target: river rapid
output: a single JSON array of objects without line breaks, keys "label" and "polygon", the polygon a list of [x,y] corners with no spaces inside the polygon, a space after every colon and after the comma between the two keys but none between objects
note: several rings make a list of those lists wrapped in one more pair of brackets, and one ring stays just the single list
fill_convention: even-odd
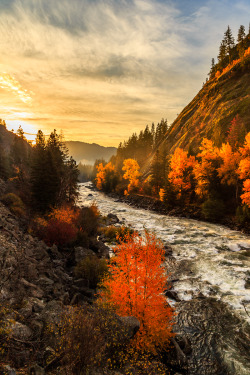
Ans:
[{"label": "river rapid", "polygon": [[[179,269],[178,276],[174,281],[173,288],[177,293],[180,300],[188,306],[192,306],[192,301],[198,301],[201,296],[208,301],[215,301],[223,312],[228,311],[232,315],[228,321],[228,329],[233,327],[234,332],[227,332],[227,327],[222,327],[225,332],[225,343],[224,348],[220,347],[218,355],[225,363],[225,374],[234,374],[245,375],[250,374],[249,359],[244,351],[249,337],[250,307],[250,237],[237,231],[231,230],[223,226],[195,220],[163,215],[141,209],[137,209],[111,198],[99,192],[91,190],[91,183],[80,183],[80,190],[79,205],[90,205],[95,202],[103,216],[109,213],[115,214],[125,225],[129,225],[140,232],[146,229],[154,233],[163,243],[172,247],[175,261],[175,269]],[[219,374],[220,372],[205,371],[195,372],[190,364],[188,374]],[[240,332],[239,338],[233,336]],[[174,300],[170,303],[175,304]],[[221,338],[217,338],[222,342]]]}]

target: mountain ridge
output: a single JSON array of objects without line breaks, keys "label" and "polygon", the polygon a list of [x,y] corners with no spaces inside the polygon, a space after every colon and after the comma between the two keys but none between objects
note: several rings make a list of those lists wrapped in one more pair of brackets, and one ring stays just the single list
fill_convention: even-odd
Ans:
[{"label": "mountain ridge", "polygon": [[69,153],[76,161],[78,163],[84,160],[83,164],[94,164],[95,160],[98,159],[103,159],[107,161],[111,158],[111,156],[115,154],[117,149],[114,147],[108,147],[102,146],[96,143],[90,143],[78,141],[66,141],[65,144],[69,151]]}]

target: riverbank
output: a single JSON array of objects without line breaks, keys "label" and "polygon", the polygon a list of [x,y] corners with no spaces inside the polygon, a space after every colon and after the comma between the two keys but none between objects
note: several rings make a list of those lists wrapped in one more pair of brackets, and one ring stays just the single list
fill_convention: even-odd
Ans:
[{"label": "riverbank", "polygon": [[[125,196],[117,193],[107,193],[107,197],[108,196],[120,202],[125,203],[135,208],[148,210],[164,215],[174,216],[182,218],[193,219],[215,224],[223,225],[233,230],[241,231],[243,233],[250,234],[250,225],[243,225],[239,223],[233,218],[229,216],[223,216],[218,220],[209,220],[205,218],[202,214],[201,208],[197,205],[193,205],[181,207],[178,206],[170,209],[167,208],[165,204],[158,199],[149,196],[145,196],[137,194],[133,194]],[[97,190],[93,184],[93,190]]]}]

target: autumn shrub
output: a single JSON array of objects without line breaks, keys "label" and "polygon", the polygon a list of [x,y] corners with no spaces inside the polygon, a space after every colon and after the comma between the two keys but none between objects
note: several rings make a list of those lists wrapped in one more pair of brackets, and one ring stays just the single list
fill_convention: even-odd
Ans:
[{"label": "autumn shrub", "polygon": [[82,207],[79,213],[78,220],[78,226],[82,231],[86,232],[89,236],[94,235],[97,233],[98,227],[99,218],[99,214],[96,204],[95,206],[94,204],[89,207]]},{"label": "autumn shrub", "polygon": [[60,336],[58,337],[58,341],[56,351],[58,357],[62,356],[63,360],[64,366],[69,374],[88,374],[91,368],[95,368],[103,359],[105,348],[105,338],[96,320],[95,316],[84,309],[79,307],[70,307],[65,312],[62,317],[59,327]]},{"label": "autumn shrub", "polygon": [[66,245],[71,243],[77,238],[77,234],[78,230],[73,224],[70,224],[66,222],[54,219],[50,219],[47,223],[45,230],[43,232],[44,234],[43,239],[45,243],[49,246],[55,244],[59,246],[61,246]]},{"label": "autumn shrub", "polygon": [[132,228],[125,226],[116,226],[112,225],[102,229],[102,231],[106,238],[108,242],[115,242],[119,241],[125,242],[128,238],[128,237],[134,233],[134,231]]},{"label": "autumn shrub", "polygon": [[87,248],[89,247],[89,237],[87,233],[81,229],[79,229],[77,233],[76,238],[74,242],[75,245],[81,246]]},{"label": "autumn shrub", "polygon": [[205,219],[214,221],[216,220],[220,220],[224,217],[225,213],[225,205],[223,201],[219,199],[213,198],[208,198],[202,205],[202,215],[203,215]]},{"label": "autumn shrub", "polygon": [[21,198],[17,195],[13,193],[8,193],[1,197],[1,201],[7,206],[8,206],[11,211],[15,214],[19,216],[24,216],[25,214],[25,206]]},{"label": "autumn shrub", "polygon": [[95,289],[100,281],[103,277],[108,271],[107,263],[105,259],[100,259],[95,256],[89,256],[91,257],[87,257],[79,262],[76,266],[74,272],[76,277],[85,279],[88,283],[88,287]]},{"label": "autumn shrub", "polygon": [[94,306],[93,308],[79,307],[69,307],[62,316],[59,326],[59,333],[56,348],[56,357],[62,359],[61,361],[67,374],[94,374],[97,367],[102,369],[106,367],[113,368],[118,367],[124,358],[123,351],[127,344],[128,340],[125,327],[121,322],[118,316],[111,310]]},{"label": "autumn shrub", "polygon": [[122,242],[114,249],[115,255],[112,259],[109,267],[110,273],[104,279],[101,284],[103,288],[100,292],[99,299],[100,303],[111,305],[120,316],[135,316],[140,321],[141,326],[133,341],[133,347],[142,352],[149,352],[154,353],[166,346],[173,335],[172,328],[174,313],[172,309],[169,305],[164,295],[164,291],[167,286],[167,280],[166,271],[163,266],[164,256],[164,252],[163,245],[152,235],[146,232],[144,238],[135,233],[127,238],[127,242]]},{"label": "autumn shrub", "polygon": [[60,208],[54,208],[49,214],[47,218],[36,218],[34,221],[34,231],[40,238],[44,240],[47,245],[50,246],[54,244],[61,246],[70,244],[76,240],[78,232],[77,223],[79,212],[69,207],[62,207]]}]

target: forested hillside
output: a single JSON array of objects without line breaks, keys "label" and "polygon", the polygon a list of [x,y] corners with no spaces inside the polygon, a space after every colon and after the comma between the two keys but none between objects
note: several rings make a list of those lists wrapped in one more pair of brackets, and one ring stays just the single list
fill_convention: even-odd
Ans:
[{"label": "forested hillside", "polygon": [[250,214],[249,210],[250,204],[249,146],[250,136],[250,34],[246,35],[242,25],[238,33],[238,42],[235,46],[231,31],[229,26],[220,47],[217,65],[212,59],[212,66],[209,74],[209,78],[195,97],[183,110],[170,126],[164,118],[156,127],[153,123],[150,129],[148,125],[139,135],[134,134],[124,143],[119,145],[116,156],[111,158],[108,164],[102,163],[97,166],[96,184],[98,188],[107,191],[113,191],[151,196],[162,201],[169,210],[180,208],[181,212],[186,211],[210,220],[224,220],[225,216],[249,228]]}]

